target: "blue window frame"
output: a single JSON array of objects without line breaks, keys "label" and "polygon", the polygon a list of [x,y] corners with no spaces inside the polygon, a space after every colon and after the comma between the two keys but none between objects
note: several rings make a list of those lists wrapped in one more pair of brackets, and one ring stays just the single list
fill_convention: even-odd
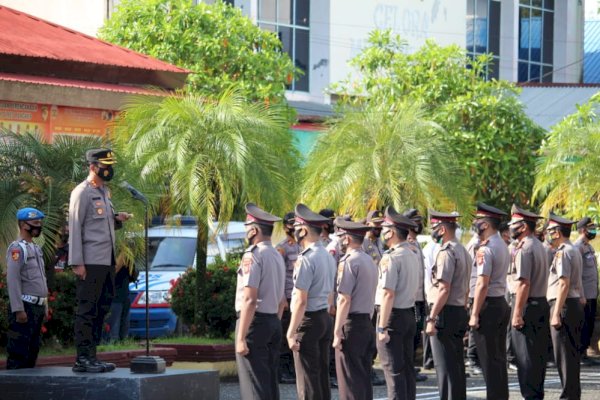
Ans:
[{"label": "blue window frame", "polygon": [[552,82],[553,58],[554,0],[519,0],[519,36],[518,59],[518,82]]}]

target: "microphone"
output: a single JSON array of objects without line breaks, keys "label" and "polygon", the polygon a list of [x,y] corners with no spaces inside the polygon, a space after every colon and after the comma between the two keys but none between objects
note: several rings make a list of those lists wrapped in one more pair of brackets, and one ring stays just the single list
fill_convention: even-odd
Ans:
[{"label": "microphone", "polygon": [[145,204],[148,204],[148,199],[141,193],[132,186],[126,181],[124,181],[119,185],[123,188],[129,191],[133,198]]}]

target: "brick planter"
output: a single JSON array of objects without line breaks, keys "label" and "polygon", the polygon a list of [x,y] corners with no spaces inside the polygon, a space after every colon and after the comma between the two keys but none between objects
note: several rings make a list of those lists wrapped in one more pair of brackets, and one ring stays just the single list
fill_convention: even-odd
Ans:
[{"label": "brick planter", "polygon": [[202,362],[210,362],[231,361],[235,360],[235,349],[234,344],[208,345],[178,344],[159,344],[152,344],[156,348],[171,348],[176,350],[176,357],[175,361]]},{"label": "brick planter", "polygon": [[[129,368],[131,359],[141,355],[145,355],[145,349],[135,350],[128,350],[98,353],[98,358],[103,361],[115,363],[119,368]],[[75,355],[68,355],[66,356],[47,356],[39,357],[36,364],[37,367],[56,366],[72,366],[75,360]],[[177,350],[170,346],[170,347],[153,348],[150,350],[150,354],[162,357],[166,362],[166,366],[171,366],[175,360],[177,355]],[[0,369],[6,369],[6,359],[0,360]]]}]

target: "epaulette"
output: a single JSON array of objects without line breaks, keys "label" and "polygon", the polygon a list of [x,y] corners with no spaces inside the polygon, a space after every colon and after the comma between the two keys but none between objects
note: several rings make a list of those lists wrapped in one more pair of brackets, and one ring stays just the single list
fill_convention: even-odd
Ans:
[{"label": "epaulette", "polygon": [[256,247],[256,245],[250,245],[247,249],[246,247],[245,253],[249,253],[253,251]]},{"label": "epaulette", "polygon": [[303,250],[300,254],[303,255],[307,254],[308,252],[312,250],[312,246],[310,246],[304,249]]}]

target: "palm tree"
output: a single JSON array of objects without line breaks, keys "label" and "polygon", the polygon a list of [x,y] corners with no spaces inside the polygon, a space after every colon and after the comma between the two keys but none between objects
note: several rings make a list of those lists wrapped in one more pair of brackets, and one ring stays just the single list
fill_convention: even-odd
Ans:
[{"label": "palm tree", "polygon": [[[210,223],[216,218],[222,227],[231,217],[235,208],[246,201],[251,200],[275,213],[281,213],[291,205],[291,192],[290,177],[297,167],[298,156],[294,153],[286,110],[280,107],[246,102],[237,90],[231,88],[215,99],[191,94],[167,96],[162,98],[140,97],[133,98],[125,107],[119,128],[119,139],[124,143],[130,158],[141,170],[141,177],[148,183],[163,187],[170,201],[171,212],[192,213],[198,220],[197,255],[196,261],[197,277],[203,277],[206,273],[206,255]],[[196,279],[195,324],[201,334],[204,325],[201,305],[204,297],[203,279]]]},{"label": "palm tree", "polygon": [[[84,154],[86,150],[109,145],[103,138],[92,136],[79,137],[63,136],[56,137],[52,143],[42,141],[39,136],[28,133],[23,135],[5,131],[0,133],[0,246],[4,248],[19,234],[15,213],[21,207],[36,207],[45,213],[44,226],[39,242],[44,252],[44,259],[49,272],[53,272],[52,264],[60,233],[66,222],[71,190],[88,175]],[[128,193],[118,187],[118,179],[128,179],[135,184],[136,173],[127,174],[127,162],[119,165],[115,184],[111,184],[115,200],[115,204],[123,209],[133,211],[137,218],[128,225],[129,232],[137,225],[141,226],[143,212],[139,212],[139,206],[132,202]],[[121,238],[127,233],[119,232],[117,239],[118,252],[123,254],[127,260],[133,260],[142,249],[140,240],[139,246],[125,245]]]},{"label": "palm tree", "polygon": [[536,172],[536,178],[533,195],[533,200],[545,198],[542,203],[541,212],[545,214],[552,210],[557,210],[577,219],[587,215],[600,216],[598,205],[600,198],[600,120],[595,111],[598,107],[600,96],[594,95],[588,104],[580,106],[577,112],[569,116],[554,127],[541,147]]},{"label": "palm tree", "polygon": [[411,207],[467,210],[469,199],[465,180],[455,162],[455,158],[443,141],[444,131],[434,123],[425,119],[420,105],[403,101],[391,103],[368,101],[363,108],[343,110],[341,116],[330,121],[327,131],[322,134],[306,163],[302,193],[302,199],[314,207],[331,207],[341,212],[364,216],[366,211],[392,205],[398,209]]}]

